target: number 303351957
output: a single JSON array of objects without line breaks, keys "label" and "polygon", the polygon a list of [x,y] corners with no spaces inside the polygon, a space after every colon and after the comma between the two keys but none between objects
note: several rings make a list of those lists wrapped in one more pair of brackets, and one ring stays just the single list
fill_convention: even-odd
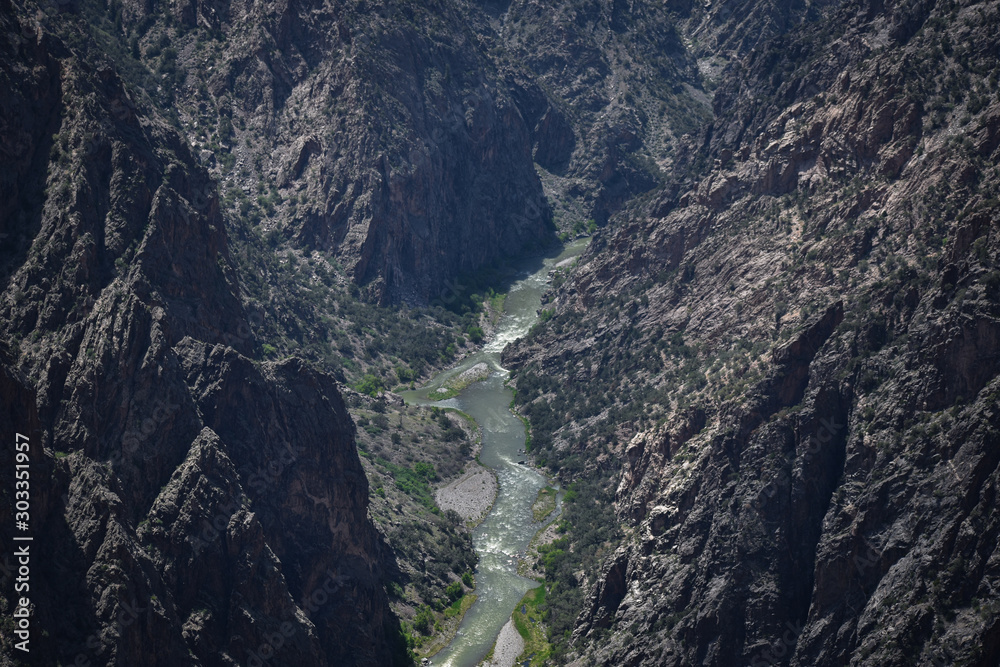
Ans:
[{"label": "number 303351957", "polygon": [[[17,503],[17,510],[22,510],[22,506],[29,500],[30,459],[29,452],[30,443],[27,436],[17,433],[15,446],[16,454],[15,477],[15,500],[21,501]],[[28,511],[17,511],[15,521],[28,521]]]}]

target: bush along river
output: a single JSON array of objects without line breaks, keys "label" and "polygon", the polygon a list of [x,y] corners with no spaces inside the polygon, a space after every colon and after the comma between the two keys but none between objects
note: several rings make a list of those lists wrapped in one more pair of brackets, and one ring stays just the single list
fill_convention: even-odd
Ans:
[{"label": "bush along river", "polygon": [[[538,320],[541,297],[554,267],[566,265],[586,247],[587,239],[568,244],[557,257],[537,261],[529,274],[512,285],[504,300],[504,312],[493,338],[479,351],[438,376],[422,389],[402,393],[408,403],[458,408],[475,419],[482,431],[482,447],[479,462],[494,471],[499,481],[499,491],[491,511],[473,532],[473,543],[479,559],[476,575],[476,601],[466,614],[453,641],[430,660],[434,666],[473,667],[483,660],[524,594],[539,585],[536,581],[518,575],[518,563],[536,532],[559,516],[557,510],[541,522],[534,520],[531,506],[547,482],[546,477],[527,464],[525,449],[526,434],[523,422],[509,410],[514,394],[504,383],[509,374],[499,363],[501,351],[510,342],[524,336]],[[478,378],[449,399],[433,401],[434,394],[447,395],[470,379]]]}]

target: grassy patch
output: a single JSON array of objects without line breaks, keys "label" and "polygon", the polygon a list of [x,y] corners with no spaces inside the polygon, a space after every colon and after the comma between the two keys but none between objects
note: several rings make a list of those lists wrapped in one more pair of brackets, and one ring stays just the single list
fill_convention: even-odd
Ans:
[{"label": "grassy patch", "polygon": [[506,295],[502,293],[496,293],[484,302],[484,309],[491,324],[495,326],[499,323],[504,311],[504,303]]},{"label": "grassy patch", "polygon": [[446,380],[443,385],[428,394],[428,398],[434,401],[443,400],[454,397],[467,387],[474,383],[487,379],[492,371],[488,367],[478,372],[469,374],[469,369]]},{"label": "grassy patch", "polygon": [[532,506],[533,519],[537,522],[542,521],[552,514],[556,507],[556,502],[557,492],[552,486],[547,486],[539,491],[536,499]]},{"label": "grassy patch", "polygon": [[434,624],[434,632],[433,636],[425,638],[417,643],[415,654],[418,658],[431,657],[451,643],[455,636],[464,616],[477,598],[477,594],[469,593],[464,595],[445,608]]},{"label": "grassy patch", "polygon": [[478,597],[474,594],[470,593],[456,600],[448,607],[443,611],[445,618],[453,618],[458,617],[460,620]]},{"label": "grassy patch", "polygon": [[465,412],[459,409],[455,408],[443,408],[442,411],[445,412],[451,412],[456,414],[460,416],[467,421],[474,430],[478,429],[478,424],[472,416]]},{"label": "grassy patch", "polygon": [[516,390],[514,392],[514,397],[511,401],[509,407],[510,411],[521,421],[524,426],[525,432],[525,452],[532,452],[532,433],[529,419],[522,414],[521,413],[516,404],[518,400]]},{"label": "grassy patch", "polygon": [[525,649],[517,659],[516,664],[532,667],[544,664],[551,654],[551,649],[544,624],[545,614],[540,607],[544,605],[546,597],[546,588],[544,584],[525,594],[515,609],[512,618],[515,627],[525,642]]},{"label": "grassy patch", "polygon": [[462,390],[451,387],[441,387],[429,394],[427,399],[434,401],[446,400],[457,396]]},{"label": "grassy patch", "polygon": [[433,465],[423,462],[418,462],[413,467],[397,465],[383,458],[376,458],[375,463],[387,471],[394,480],[399,489],[433,512],[440,512],[433,499],[430,483],[439,479]]}]

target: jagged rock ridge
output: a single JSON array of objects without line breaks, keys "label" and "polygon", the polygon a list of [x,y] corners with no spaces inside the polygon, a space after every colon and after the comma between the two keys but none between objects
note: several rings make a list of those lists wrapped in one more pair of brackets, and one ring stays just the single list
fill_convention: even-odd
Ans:
[{"label": "jagged rock ridge", "polygon": [[[2,152],[15,158],[5,176],[3,338],[17,346],[3,354],[4,426],[32,437],[31,527],[37,549],[32,561],[32,660],[39,664],[204,665],[247,664],[264,653],[272,664],[389,664],[399,653],[397,620],[390,614],[380,574],[385,548],[367,517],[368,487],[354,444],[354,428],[334,381],[296,360],[255,364],[257,344],[247,323],[214,186],[181,141],[155,113],[138,111],[112,68],[91,62],[49,30],[48,22],[5,4],[0,12],[5,38],[1,72],[7,92]],[[11,484],[5,484],[1,534],[12,543]],[[3,662],[14,658],[10,634],[4,633]],[[11,587],[4,586],[4,610],[12,611]]]},{"label": "jagged rock ridge", "polygon": [[[505,352],[505,362],[518,367],[518,398],[533,421],[546,425],[533,439],[551,461],[587,459],[590,476],[618,479],[614,504],[628,536],[604,562],[569,646],[583,663],[682,665],[995,664],[1000,657],[996,494],[998,483],[997,429],[1000,318],[995,164],[1000,114],[995,76],[997,3],[847,3],[822,20],[777,38],[732,65],[715,95],[715,120],[690,160],[695,178],[679,175],[656,196],[622,215],[593,243],[576,274],[553,294],[554,317],[532,337]],[[569,396],[548,394],[552,383],[575,388]],[[624,463],[616,475],[600,472],[620,457]]]}]

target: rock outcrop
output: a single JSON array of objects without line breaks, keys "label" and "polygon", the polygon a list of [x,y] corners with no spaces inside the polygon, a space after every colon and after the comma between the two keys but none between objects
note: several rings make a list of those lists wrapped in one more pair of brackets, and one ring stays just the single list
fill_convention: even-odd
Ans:
[{"label": "rock outcrop", "polygon": [[525,80],[491,53],[492,35],[477,32],[473,16],[478,10],[458,4],[331,3],[319,0],[305,4],[249,6],[237,3],[191,3],[175,8],[174,16],[146,3],[125,2],[121,18],[127,34],[134,34],[143,59],[152,69],[163,65],[161,46],[169,43],[184,84],[169,92],[168,100],[178,106],[180,124],[225,188],[243,189],[251,202],[265,196],[261,229],[291,247],[336,258],[375,301],[424,304],[441,298],[447,282],[552,242],[551,214],[533,165],[534,154],[542,161],[558,160],[573,139],[565,120],[532,82]]},{"label": "rock outcrop", "polygon": [[[382,585],[386,549],[367,516],[368,486],[354,444],[354,428],[334,380],[298,361],[254,363],[258,347],[247,321],[214,184],[177,135],[155,112],[135,105],[115,69],[95,58],[88,45],[67,47],[57,16],[27,12],[5,3],[2,8],[4,105],[3,151],[12,158],[4,177],[2,339],[12,344],[3,354],[0,376],[5,437],[26,434],[31,444],[31,658],[39,664],[180,665],[279,664],[384,665],[406,655]],[[0,532],[11,545],[13,483],[4,485]],[[4,479],[13,476],[13,443],[4,449]],[[2,593],[5,616],[16,600],[8,577]],[[3,633],[4,662],[15,656],[10,633]]]},{"label": "rock outcrop", "polygon": [[[582,664],[677,665],[995,664],[1000,657],[998,518],[993,505],[1000,478],[995,415],[1000,408],[1000,276],[996,227],[997,87],[990,73],[997,62],[996,3],[845,3],[820,20],[763,43],[731,64],[714,97],[715,118],[700,145],[680,161],[690,166],[641,206],[620,215],[595,240],[572,277],[549,297],[555,315],[533,335],[505,351],[505,362],[517,367],[518,400],[532,421],[539,456],[578,480],[602,480],[613,489],[626,540],[603,545],[605,555],[566,650]],[[587,525],[570,532],[570,548],[588,538]]]},{"label": "rock outcrop", "polygon": [[[675,168],[678,156],[711,118],[711,94],[725,65],[769,40],[821,15],[822,10],[840,3],[835,0],[808,3],[794,1],[742,3],[647,2],[640,0],[586,4],[571,2],[541,3],[524,0],[511,2],[498,21],[502,24],[503,46],[511,58],[524,65],[537,79],[571,123],[577,141],[553,140],[551,149],[536,149],[535,159],[548,173],[546,187],[562,218],[586,217],[602,226],[630,200],[657,187]],[[545,121],[538,129],[561,128],[562,124]]]},{"label": "rock outcrop", "polygon": [[[531,423],[533,454],[566,482],[564,530],[543,558],[556,661],[613,665],[994,665],[1000,660],[1000,524],[995,507],[1000,476],[1000,313],[998,7],[996,0],[684,2],[327,2],[252,4],[183,0],[173,3],[0,0],[0,425],[27,438],[31,460],[32,606],[32,658],[42,664],[175,665],[380,665],[409,662],[405,639],[383,586],[413,584],[393,604],[431,603],[474,562],[446,515],[424,541],[399,517],[399,488],[381,496],[378,515],[407,552],[407,572],[392,574],[393,557],[369,517],[368,484],[336,377],[373,371],[364,391],[410,382],[460,352],[477,325],[452,314],[423,321],[413,345],[389,349],[372,332],[390,319],[369,304],[456,305],[479,272],[563,233],[598,231],[576,269],[560,268],[544,322],[503,354]],[[415,462],[372,405],[372,450],[380,481]],[[16,530],[12,450],[4,447],[0,537],[9,545]],[[456,439],[435,455],[454,464],[467,438],[446,419],[423,434]],[[323,339],[311,364],[285,353],[312,336]],[[12,612],[11,561],[4,560],[0,612]],[[4,631],[0,663],[12,664],[12,635]],[[437,544],[451,554],[417,573]],[[433,512],[429,492],[406,502]]]}]

